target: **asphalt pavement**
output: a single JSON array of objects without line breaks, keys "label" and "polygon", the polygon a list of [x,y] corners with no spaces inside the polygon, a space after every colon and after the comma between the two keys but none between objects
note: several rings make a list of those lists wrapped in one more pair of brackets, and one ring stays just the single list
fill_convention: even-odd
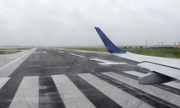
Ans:
[{"label": "asphalt pavement", "polygon": [[137,66],[138,62],[118,57],[107,53],[99,52],[88,51],[72,50],[53,48],[48,48],[40,47],[42,48],[33,49],[22,54],[18,56],[11,61],[5,62],[3,57],[0,56],[0,58],[3,58],[0,62],[2,64],[0,68],[0,108],[70,108],[140,108],[180,108],[180,84],[177,80],[172,82],[158,85],[138,85],[137,78],[149,72],[147,69]]}]

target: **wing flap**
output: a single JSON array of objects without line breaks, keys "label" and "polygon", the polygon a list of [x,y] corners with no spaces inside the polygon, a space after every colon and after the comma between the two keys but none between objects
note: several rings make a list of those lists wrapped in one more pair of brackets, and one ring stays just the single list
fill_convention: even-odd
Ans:
[{"label": "wing flap", "polygon": [[162,65],[158,64],[150,63],[146,62],[144,62],[137,65],[148,69],[151,71],[154,71],[161,74],[168,76],[173,78],[178,79],[180,80],[180,70],[172,67]]}]

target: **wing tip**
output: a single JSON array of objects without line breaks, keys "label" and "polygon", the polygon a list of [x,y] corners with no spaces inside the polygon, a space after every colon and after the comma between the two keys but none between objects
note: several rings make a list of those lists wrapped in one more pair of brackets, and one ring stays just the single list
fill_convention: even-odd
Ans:
[{"label": "wing tip", "polygon": [[103,32],[99,27],[94,27],[97,32],[99,35],[104,44],[108,50],[111,54],[116,53],[125,53],[127,52],[119,48],[115,45],[114,44]]}]

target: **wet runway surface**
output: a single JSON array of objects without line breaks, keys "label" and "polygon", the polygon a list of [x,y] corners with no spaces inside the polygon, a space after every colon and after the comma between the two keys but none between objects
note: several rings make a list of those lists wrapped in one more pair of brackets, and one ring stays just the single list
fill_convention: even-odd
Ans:
[{"label": "wet runway surface", "polygon": [[[9,73],[6,68],[13,68],[12,64],[5,68],[7,70],[0,72],[3,77],[0,76],[0,108],[20,108],[18,107],[25,108],[123,108],[121,107],[128,108],[180,108],[180,83],[176,81],[171,82],[159,85],[138,85],[137,78],[150,71],[149,70],[136,66],[137,62],[122,58],[106,53],[102,53],[83,51],[68,50],[62,49],[42,48],[38,48],[29,55],[9,76],[6,72]],[[13,63],[17,65],[19,62]]]}]

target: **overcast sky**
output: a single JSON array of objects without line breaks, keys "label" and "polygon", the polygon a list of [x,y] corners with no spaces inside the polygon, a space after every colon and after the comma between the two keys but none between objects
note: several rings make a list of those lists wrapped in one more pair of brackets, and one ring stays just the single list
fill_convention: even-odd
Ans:
[{"label": "overcast sky", "polygon": [[178,45],[180,41],[180,0],[0,0],[0,45],[16,45],[45,46],[98,46],[103,44],[99,37],[94,28],[95,26],[100,27],[109,38],[117,45],[145,45],[147,40],[149,45],[157,45],[159,41],[165,44],[171,44],[173,45],[176,41]]}]

